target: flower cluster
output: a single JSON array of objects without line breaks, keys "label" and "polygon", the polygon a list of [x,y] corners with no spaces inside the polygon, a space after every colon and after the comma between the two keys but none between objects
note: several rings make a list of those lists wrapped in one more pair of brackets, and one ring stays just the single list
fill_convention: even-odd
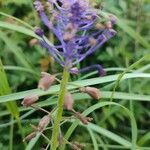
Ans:
[{"label": "flower cluster", "polygon": [[40,0],[36,0],[34,3],[35,8],[39,15],[42,21],[55,36],[58,40],[57,45],[52,44],[45,38],[43,30],[38,27],[35,28],[35,32],[40,38],[40,42],[43,47],[49,50],[51,55],[60,65],[69,69],[71,73],[75,73],[75,74],[93,69],[97,69],[99,74],[102,75],[104,74],[103,68],[98,64],[90,66],[86,68],[78,70],[75,66],[77,64],[93,53],[106,42],[117,33],[112,28],[116,21],[115,17],[111,15],[106,19],[101,16],[97,16],[97,10],[91,7],[87,0],[47,0],[47,4],[50,14],[50,19],[47,15],[44,6]]}]

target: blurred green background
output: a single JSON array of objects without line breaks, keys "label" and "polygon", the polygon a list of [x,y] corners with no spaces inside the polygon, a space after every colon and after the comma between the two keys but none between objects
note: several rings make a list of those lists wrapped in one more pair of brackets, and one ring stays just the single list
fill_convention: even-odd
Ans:
[{"label": "blurred green background", "polygon": [[[31,27],[28,25],[35,26],[39,26],[43,27],[47,36],[50,40],[54,42],[52,34],[43,26],[34,9],[32,0],[0,0],[0,57],[7,75],[7,80],[1,73],[0,80],[0,89],[1,87],[0,95],[2,95],[36,88],[38,78],[41,71],[48,71],[52,73],[60,72],[61,68],[48,54],[46,50],[41,48],[35,38],[31,36]],[[118,24],[114,27],[118,34],[116,37],[111,40],[92,55],[82,62],[79,67],[83,67],[88,65],[97,63],[102,64],[106,68],[126,68],[150,52],[150,0],[109,0],[101,1],[97,0],[96,2],[99,8],[112,14],[116,15],[118,19]],[[19,150],[23,145],[20,132],[22,130],[22,135],[29,133],[30,130],[29,123],[33,120],[38,118],[42,115],[37,112],[30,116],[23,126],[19,125],[21,130],[18,130],[18,127],[15,123],[14,127],[9,127],[8,122],[13,118],[8,115],[8,110],[13,112],[10,106],[17,107],[16,104],[7,104],[7,110],[4,103],[0,107],[0,150],[11,150],[11,144],[14,150]],[[94,118],[94,123],[114,132],[129,140],[130,127],[128,119],[126,117],[126,113],[117,108],[116,113],[108,117],[107,118],[108,108],[104,108],[92,114]],[[125,106],[132,111],[137,122],[138,128],[138,133],[139,145],[141,146],[150,147],[150,135],[148,132],[150,125],[150,104],[147,102],[136,102],[132,103],[122,100],[119,101],[115,100]],[[150,94],[150,80],[137,78],[137,79],[122,82],[117,90],[122,92],[146,95]],[[87,132],[81,132],[80,127],[72,137],[73,140],[84,142],[86,141],[90,143],[90,138]],[[143,72],[150,73],[150,63],[146,61],[137,65],[134,69],[137,70],[142,68]],[[90,101],[86,102],[82,101],[76,106],[81,112],[96,102]],[[107,91],[112,90],[113,85],[102,84],[97,87]],[[6,13],[28,23],[27,25],[20,23],[11,17],[6,16]],[[104,141],[105,144],[115,144],[104,137],[100,136],[100,140]],[[37,149],[43,145],[44,142],[41,138],[41,142],[37,143],[36,148]],[[119,73],[121,71],[112,71],[107,73],[107,75],[111,75]],[[77,80],[86,74],[83,74],[72,78],[72,80]],[[13,145],[10,141],[12,132],[13,134]],[[94,73],[89,77],[96,77],[98,76]],[[88,146],[86,149],[92,150],[92,146]],[[5,86],[2,86],[4,80],[6,79]],[[20,109],[20,102],[16,102]],[[107,149],[118,149],[111,147]],[[90,0],[92,4],[95,0]],[[8,78],[9,85],[6,84]],[[17,115],[13,115],[17,118]]]}]

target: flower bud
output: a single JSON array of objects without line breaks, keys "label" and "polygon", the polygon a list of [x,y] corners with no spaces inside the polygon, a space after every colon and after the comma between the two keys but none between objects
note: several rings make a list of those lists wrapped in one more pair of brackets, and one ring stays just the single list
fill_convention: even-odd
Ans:
[{"label": "flower bud", "polygon": [[36,136],[36,132],[32,132],[32,133],[26,136],[23,140],[23,142],[28,141],[29,141],[35,137]]},{"label": "flower bud", "polygon": [[79,72],[78,68],[76,67],[72,68],[71,67],[70,72],[77,75]]},{"label": "flower bud", "polygon": [[104,29],[104,25],[100,23],[98,23],[95,25],[96,29]]},{"label": "flower bud", "polygon": [[35,103],[39,98],[37,95],[29,95],[31,96],[26,96],[23,100],[21,104],[26,107],[28,107]]},{"label": "flower bud", "polygon": [[66,41],[67,41],[71,40],[74,36],[74,34],[67,32],[63,35],[63,39]]},{"label": "flower bud", "polygon": [[94,38],[89,38],[89,41],[90,45],[94,46],[95,45],[97,44],[97,40]]},{"label": "flower bud", "polygon": [[46,90],[54,83],[55,79],[55,75],[50,75],[50,74],[45,72],[41,72],[41,79],[39,80],[38,87],[39,89]]},{"label": "flower bud", "polygon": [[81,150],[81,148],[79,148],[76,144],[72,144],[71,146],[73,150]]},{"label": "flower bud", "polygon": [[106,28],[111,29],[112,29],[112,23],[113,22],[109,21],[107,22],[106,23]]},{"label": "flower bud", "polygon": [[71,93],[67,92],[65,95],[64,100],[64,108],[68,110],[72,110],[73,108],[74,101],[72,96]]},{"label": "flower bud", "polygon": [[117,17],[111,14],[110,16],[109,14],[109,18],[110,20],[113,25],[116,24],[117,21]]},{"label": "flower bud", "polygon": [[39,131],[43,131],[49,123],[50,121],[50,116],[49,115],[45,115],[40,121],[38,125],[38,129]]},{"label": "flower bud", "polygon": [[84,124],[86,125],[94,119],[92,118],[83,116],[81,113],[74,111],[73,110],[75,117],[76,117]]},{"label": "flower bud", "polygon": [[77,142],[72,142],[72,144],[77,146],[78,148],[82,149],[86,146],[83,144],[81,144]]},{"label": "flower bud", "polygon": [[39,12],[45,11],[44,10],[44,8],[42,4],[39,0],[36,0],[34,3],[35,9]]},{"label": "flower bud", "polygon": [[38,44],[38,40],[34,38],[30,40],[29,43],[30,48],[31,47],[37,44]]},{"label": "flower bud", "polygon": [[86,93],[92,97],[93,98],[98,100],[98,98],[99,100],[101,95],[99,89],[92,87],[83,87],[79,89],[81,92]]},{"label": "flower bud", "polygon": [[35,33],[36,34],[41,37],[44,35],[44,31],[40,28],[39,27],[35,27],[34,31]]}]

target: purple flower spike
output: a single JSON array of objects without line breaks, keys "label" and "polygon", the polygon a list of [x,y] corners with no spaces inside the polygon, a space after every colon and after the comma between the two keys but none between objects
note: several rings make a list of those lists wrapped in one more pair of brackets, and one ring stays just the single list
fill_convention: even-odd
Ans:
[{"label": "purple flower spike", "polygon": [[86,0],[48,0],[49,5],[55,9],[50,9],[51,17],[48,17],[42,4],[40,0],[36,0],[34,3],[35,8],[45,26],[55,35],[58,40],[58,45],[52,45],[45,39],[43,35],[43,31],[39,28],[35,29],[35,33],[42,38],[41,39],[40,42],[43,47],[47,49],[54,58],[61,66],[65,66],[73,73],[81,73],[87,71],[94,70],[92,69],[97,69],[100,75],[104,75],[104,71],[100,65],[93,65],[79,70],[74,66],[80,62],[93,53],[98,49],[105,43],[110,39],[116,35],[116,31],[112,30],[113,25],[116,23],[116,19],[113,15],[109,15],[107,19],[101,18],[108,21],[103,23],[105,24],[98,23],[99,19],[97,16],[97,10],[91,6]]},{"label": "purple flower spike", "polygon": [[39,0],[38,0],[34,2],[35,8],[38,12],[40,12],[44,11],[44,8]]}]

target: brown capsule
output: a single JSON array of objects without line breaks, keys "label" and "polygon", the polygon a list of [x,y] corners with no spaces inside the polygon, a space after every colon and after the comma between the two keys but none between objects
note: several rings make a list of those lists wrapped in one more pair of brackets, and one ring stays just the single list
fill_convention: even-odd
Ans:
[{"label": "brown capsule", "polygon": [[78,145],[73,144],[71,145],[72,149],[73,150],[80,150],[82,149],[77,146]]},{"label": "brown capsule", "polygon": [[73,108],[74,101],[72,96],[71,93],[67,92],[65,95],[64,100],[64,108],[68,110],[72,110]]},{"label": "brown capsule", "polygon": [[74,111],[75,118],[76,116],[82,123],[86,125],[94,119],[92,118],[83,116],[81,113]]},{"label": "brown capsule", "polygon": [[96,46],[97,42],[95,38],[89,38],[89,41],[90,45],[94,46],[95,44]]},{"label": "brown capsule", "polygon": [[85,144],[81,144],[77,142],[75,142],[71,143],[75,145],[79,147],[77,148],[83,149],[85,146]]},{"label": "brown capsule", "polygon": [[95,28],[98,29],[104,29],[105,28],[103,24],[99,23],[96,23]]},{"label": "brown capsule", "polygon": [[67,41],[71,40],[74,36],[74,34],[67,32],[63,35],[63,39],[66,41]]},{"label": "brown capsule", "polygon": [[29,43],[30,48],[31,47],[37,44],[38,44],[38,40],[34,38],[30,40]]},{"label": "brown capsule", "polygon": [[112,29],[112,22],[111,21],[107,21],[106,24],[106,28],[111,29]]},{"label": "brown capsule", "polygon": [[35,137],[36,136],[36,132],[32,132],[32,133],[26,136],[23,140],[23,142],[28,141],[29,141]]},{"label": "brown capsule", "polygon": [[31,96],[26,96],[23,100],[21,104],[26,107],[28,107],[35,103],[39,98],[37,95],[29,95]]},{"label": "brown capsule", "polygon": [[41,72],[41,79],[39,80],[38,87],[39,89],[46,90],[55,82],[55,75],[52,75],[46,72]]},{"label": "brown capsule", "polygon": [[99,100],[101,95],[99,89],[92,87],[83,87],[79,89],[81,92],[86,93],[92,97],[93,98],[98,100],[98,98]]},{"label": "brown capsule", "polygon": [[50,121],[50,116],[49,115],[45,115],[40,121],[38,125],[38,129],[39,131],[43,131],[49,123]]}]

